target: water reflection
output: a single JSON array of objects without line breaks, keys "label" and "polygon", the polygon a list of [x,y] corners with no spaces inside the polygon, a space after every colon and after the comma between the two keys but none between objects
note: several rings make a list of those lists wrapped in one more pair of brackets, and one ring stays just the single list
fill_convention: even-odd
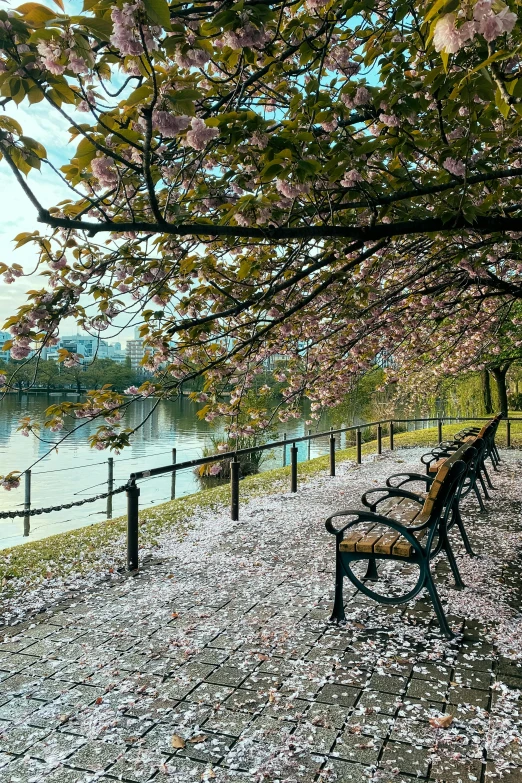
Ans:
[{"label": "water reflection", "polygon": [[[135,427],[145,420],[133,439],[132,446],[114,459],[115,487],[126,482],[130,472],[171,464],[172,448],[177,448],[177,461],[189,460],[201,456],[203,447],[210,444],[211,436],[220,435],[220,430],[195,416],[197,407],[185,397],[172,401],[162,401],[148,418],[155,400],[142,400],[131,406],[125,418],[125,426]],[[83,426],[70,433],[69,437],[32,469],[32,507],[57,505],[106,491],[108,453],[91,450],[88,443],[97,426],[95,422],[82,422]],[[48,405],[63,399],[62,395],[23,394],[6,396],[0,403],[0,473],[25,469],[42,458],[53,445],[59,444],[63,433],[41,432],[42,441],[32,437],[26,438],[16,431],[21,417],[26,415],[41,421]],[[105,517],[105,500],[80,507],[31,518],[30,540],[90,524]],[[144,507],[170,499],[171,476],[167,475],[141,482],[140,504]],[[23,542],[23,518],[12,520],[0,520],[0,548]],[[191,469],[177,474],[176,487],[177,498],[198,491],[199,485]],[[0,510],[13,510],[23,507],[24,491],[22,482],[21,488],[8,492],[0,490]],[[294,421],[283,425],[289,439],[305,434],[304,421]],[[268,456],[261,468],[265,470],[282,464],[282,454],[279,450]],[[113,498],[113,516],[124,514],[126,498],[124,493]],[[311,457],[327,453],[327,439],[312,442]],[[307,459],[308,449],[306,444],[299,444],[299,460]],[[313,430],[319,431],[329,428],[326,416]],[[66,395],[73,401],[77,395]]]}]

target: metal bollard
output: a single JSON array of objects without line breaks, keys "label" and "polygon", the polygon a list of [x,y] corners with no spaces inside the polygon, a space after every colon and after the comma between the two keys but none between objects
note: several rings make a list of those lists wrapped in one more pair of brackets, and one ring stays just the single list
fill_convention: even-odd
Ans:
[{"label": "metal bollard", "polygon": [[438,442],[439,444],[442,443],[443,438],[442,433],[442,421],[440,418],[438,421]]},{"label": "metal bollard", "polygon": [[393,420],[391,420],[390,423],[390,450],[394,451],[394,431]]},{"label": "metal bollard", "polygon": [[308,440],[308,455],[307,457],[309,461],[311,458],[311,439],[310,437],[312,433],[311,429],[309,429],[308,432],[309,439]]},{"label": "metal bollard", "polygon": [[[171,499],[175,499],[176,489],[176,472],[177,471],[173,470],[171,476]],[[175,465],[177,460],[177,449],[172,447],[172,464]]]},{"label": "metal bollard", "polygon": [[[286,465],[286,442],[283,446],[283,467],[287,466]],[[283,435],[283,439],[285,442],[287,438],[287,434],[285,432]]]},{"label": "metal bollard", "polygon": [[135,480],[131,479],[126,489],[127,499],[127,569],[130,571],[137,570],[139,566],[138,554],[139,542],[139,502],[140,488],[135,484]]},{"label": "metal bollard", "polygon": [[330,476],[335,476],[335,448],[336,440],[334,435],[332,434],[329,439],[330,459]]},{"label": "metal bollard", "polygon": [[[108,478],[107,482],[108,492],[111,493],[114,487],[114,460],[111,456],[108,459]],[[110,493],[107,498],[106,513],[107,519],[111,519],[113,511],[113,498]]]},{"label": "metal bollard", "polygon": [[231,521],[238,521],[239,519],[239,462],[236,456],[230,463],[231,496]]},{"label": "metal bollard", "polygon": [[511,447],[511,423],[509,419],[507,419],[506,422],[506,436],[507,448]]},{"label": "metal bollard", "polygon": [[361,432],[358,428],[356,431],[356,458],[357,464],[361,464],[362,460],[361,436]]},{"label": "metal bollard", "polygon": [[[24,488],[24,511],[29,512],[31,507],[31,471],[27,470],[24,475],[25,475]],[[30,515],[28,512],[24,517],[24,537],[29,536],[30,532]]]},{"label": "metal bollard", "polygon": [[291,492],[296,494],[297,490],[297,460],[298,450],[297,446],[293,443],[290,450],[291,460]]},{"label": "metal bollard", "polygon": [[377,427],[377,454],[382,454],[382,428],[380,424]]}]

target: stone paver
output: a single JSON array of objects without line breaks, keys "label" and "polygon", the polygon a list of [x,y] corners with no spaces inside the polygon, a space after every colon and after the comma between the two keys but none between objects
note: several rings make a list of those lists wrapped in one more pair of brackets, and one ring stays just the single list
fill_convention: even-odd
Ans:
[{"label": "stone paver", "polygon": [[[358,506],[361,493],[397,470],[420,470],[418,448],[363,463],[339,465],[337,476],[302,480],[296,497],[282,492],[242,505],[240,523],[231,523],[226,509],[204,513],[183,543],[163,539],[157,553],[159,561],[132,577],[111,581],[7,630],[0,639],[0,780],[4,783],[82,783],[115,781],[169,783],[214,780],[218,783],[331,783],[405,783],[419,778],[454,783],[522,783],[522,623],[516,611],[522,598],[522,511],[517,488],[522,465],[518,452],[504,452],[500,472],[493,477],[499,490],[481,514],[473,498],[466,500],[464,519],[480,560],[467,558],[452,535],[468,590],[454,591],[443,557],[436,566],[436,580],[454,626],[465,634],[450,643],[440,637],[430,603],[424,598],[408,606],[378,606],[346,584],[347,623],[339,628],[328,622],[332,598],[334,541],[324,530],[324,519],[336,509]],[[453,717],[445,729],[435,725],[442,716]]]}]

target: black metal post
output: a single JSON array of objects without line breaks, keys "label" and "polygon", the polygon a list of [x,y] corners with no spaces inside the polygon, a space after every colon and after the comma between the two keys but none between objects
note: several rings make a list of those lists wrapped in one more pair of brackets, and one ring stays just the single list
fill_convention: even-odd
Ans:
[{"label": "black metal post", "polygon": [[[176,489],[176,472],[177,471],[173,470],[171,476],[171,499],[175,499]],[[177,449],[172,447],[172,465],[176,464],[177,458]]]},{"label": "black metal post", "polygon": [[236,456],[230,463],[231,496],[231,517],[232,521],[238,521],[239,519],[239,462]]},{"label": "black metal post", "polygon": [[393,420],[390,420],[390,450],[394,451],[394,424]]},{"label": "black metal post", "polygon": [[506,422],[506,426],[507,432],[506,431],[507,444],[507,448],[511,447],[511,423],[509,419],[507,419]]},{"label": "black metal post", "polygon": [[332,434],[329,439],[330,461],[330,476],[335,476],[335,448],[336,440],[334,435]]},{"label": "black metal post", "polygon": [[[31,507],[31,471],[27,470],[24,475],[25,475],[24,492],[24,511],[29,512]],[[29,536],[30,532],[30,516],[28,512],[24,517],[24,537]]]},{"label": "black metal post", "polygon": [[129,571],[137,570],[139,566],[138,554],[139,542],[139,501],[140,489],[135,483],[132,478],[126,488],[127,500],[127,567]]},{"label": "black metal post", "polygon": [[378,424],[377,429],[377,454],[382,454],[382,429],[381,424]]},{"label": "black metal post", "polygon": [[296,494],[297,490],[297,460],[298,450],[297,446],[293,443],[290,450],[291,460],[291,492]]},{"label": "black metal post", "polygon": [[443,436],[442,435],[442,421],[440,418],[438,421],[438,442],[439,444],[442,443]]},{"label": "black metal post", "polygon": [[[108,493],[112,492],[114,487],[114,460],[111,456],[108,459],[108,479],[107,481]],[[106,512],[107,519],[111,519],[113,510],[113,496],[110,493],[107,497]]]},{"label": "black metal post", "polygon": [[356,431],[356,458],[357,464],[361,464],[362,460],[361,436],[361,432],[358,428]]},{"label": "black metal post", "polygon": [[[283,448],[283,461],[282,463],[284,468],[286,465],[286,443],[284,443]],[[283,440],[286,441],[287,437],[286,433],[284,433],[283,436]]]},{"label": "black metal post", "polygon": [[310,437],[312,432],[310,428],[308,431],[309,440],[308,438],[308,460],[312,459],[311,458],[311,439]]}]

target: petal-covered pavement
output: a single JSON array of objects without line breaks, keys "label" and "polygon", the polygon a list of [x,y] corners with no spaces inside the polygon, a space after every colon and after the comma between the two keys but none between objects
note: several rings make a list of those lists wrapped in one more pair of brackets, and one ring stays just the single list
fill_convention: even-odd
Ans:
[{"label": "petal-covered pavement", "polygon": [[454,537],[466,590],[453,590],[443,558],[437,565],[436,580],[458,638],[449,643],[440,636],[430,604],[423,599],[405,607],[382,607],[346,589],[348,622],[339,628],[329,623],[333,583],[334,539],[325,532],[324,519],[335,510],[360,506],[360,495],[398,469],[419,470],[419,448],[339,466],[336,478],[321,475],[301,482],[296,496],[282,491],[242,505],[239,522],[230,522],[228,509],[200,512],[184,542],[165,537],[151,562],[136,576],[114,579],[5,630],[0,648],[0,779],[3,783],[105,781],[212,781],[304,783],[315,781],[405,781],[417,778],[460,783],[522,779],[522,627],[519,611],[522,582],[521,453],[502,451],[501,471],[493,476],[496,488],[484,514],[470,496],[464,503],[464,520],[479,558],[463,556]]}]

